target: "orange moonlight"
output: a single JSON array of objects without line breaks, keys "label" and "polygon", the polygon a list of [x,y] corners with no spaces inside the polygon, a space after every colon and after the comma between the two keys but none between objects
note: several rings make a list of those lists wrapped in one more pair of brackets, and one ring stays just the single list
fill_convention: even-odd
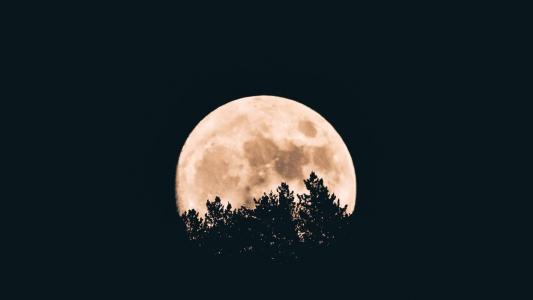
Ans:
[{"label": "orange moonlight", "polygon": [[223,105],[210,113],[196,126],[187,139],[181,151],[177,167],[176,186],[177,207],[180,214],[192,208],[200,212],[201,216],[206,212],[206,200],[220,196],[225,204],[229,202],[235,207],[254,207],[253,198],[275,189],[282,182],[286,182],[295,193],[307,192],[302,180],[307,178],[311,171],[315,171],[319,177],[323,178],[330,191],[338,197],[342,206],[348,205],[348,211],[352,213],[355,207],[356,187],[355,169],[349,151],[339,134],[323,117],[308,107],[295,101],[275,96],[254,96],[239,99]]}]

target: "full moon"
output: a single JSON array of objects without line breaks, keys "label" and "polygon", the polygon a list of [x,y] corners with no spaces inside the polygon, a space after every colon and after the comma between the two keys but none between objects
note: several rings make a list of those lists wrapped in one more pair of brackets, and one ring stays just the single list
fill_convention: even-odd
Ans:
[{"label": "full moon", "polygon": [[289,99],[273,96],[253,96],[235,100],[221,106],[210,113],[200,121],[187,138],[179,156],[176,175],[176,202],[179,214],[194,208],[202,217],[206,210],[206,200],[212,200],[218,195],[224,204],[231,203],[234,208],[244,206],[250,208],[254,206],[253,198],[258,198],[265,192],[275,191],[281,182],[286,182],[296,194],[307,193],[303,182],[313,170],[322,179],[330,192],[335,194],[340,202],[341,206],[348,205],[348,212],[352,213],[355,207],[356,189],[356,179],[354,167],[350,153],[342,139],[331,124],[315,111],[300,103]]}]

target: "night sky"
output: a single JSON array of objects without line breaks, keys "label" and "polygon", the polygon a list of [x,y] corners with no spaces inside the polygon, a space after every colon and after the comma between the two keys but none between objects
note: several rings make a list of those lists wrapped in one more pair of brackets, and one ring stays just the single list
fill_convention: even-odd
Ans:
[{"label": "night sky", "polygon": [[[62,250],[49,254],[68,259],[62,273],[81,275],[67,279],[64,285],[76,287],[79,282],[94,282],[94,289],[107,288],[119,293],[143,289],[147,296],[157,293],[179,297],[181,292],[239,294],[254,298],[248,291],[281,295],[279,286],[312,295],[326,285],[337,296],[418,294],[423,290],[437,291],[464,261],[457,245],[470,242],[469,235],[449,233],[462,231],[461,216],[451,216],[463,211],[462,160],[454,157],[471,137],[449,132],[461,132],[467,109],[465,94],[449,89],[457,80],[458,53],[452,44],[441,42],[442,27],[430,30],[421,23],[403,21],[388,9],[388,23],[367,16],[359,9],[333,13],[326,11],[310,15],[299,8],[279,11],[279,16],[252,13],[233,16],[216,13],[219,8],[194,8],[203,18],[193,17],[189,8],[168,9],[162,13],[137,8],[109,8],[74,27],[68,22],[58,23],[56,33],[43,39],[46,44],[65,45],[57,48],[43,48],[41,57],[45,67],[34,76],[50,79],[63,87],[48,96],[40,103],[60,117],[49,119],[53,128],[49,132],[61,132],[65,138],[43,140],[40,145],[61,144],[60,151],[51,151],[49,170],[63,176],[61,193],[68,196],[68,204],[55,210],[67,220],[56,224],[67,237],[56,241]],[[179,152],[188,134],[205,115],[226,102],[251,95],[274,95],[297,100],[318,112],[336,128],[350,151],[356,168],[357,184],[356,212],[349,239],[336,247],[334,257],[325,257],[291,266],[247,265],[238,261],[222,262],[205,258],[189,247],[177,215],[174,196],[175,172]],[[54,162],[60,159],[70,162],[63,169]],[[44,86],[43,93],[52,90]]]}]

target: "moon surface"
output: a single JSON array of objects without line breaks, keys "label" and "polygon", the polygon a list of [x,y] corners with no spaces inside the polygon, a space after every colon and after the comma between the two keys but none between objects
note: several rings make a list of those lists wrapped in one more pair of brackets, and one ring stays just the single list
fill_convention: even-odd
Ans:
[{"label": "moon surface", "polygon": [[308,178],[311,171],[315,171],[329,189],[340,201],[341,206],[348,205],[348,212],[352,213],[355,207],[356,189],[356,180],[355,171],[351,156],[343,140],[330,123],[315,111],[304,105],[295,101],[275,96],[253,96],[235,100],[221,106],[210,113],[200,121],[187,138],[179,156],[176,175],[176,195],[178,212],[182,213],[190,209],[196,209],[202,217],[206,210],[206,200],[212,200],[218,195],[224,204],[231,203],[234,208],[242,206],[253,208],[253,198],[259,198],[264,192],[275,191],[281,182],[286,182],[295,193],[301,194],[307,192],[303,180]]}]

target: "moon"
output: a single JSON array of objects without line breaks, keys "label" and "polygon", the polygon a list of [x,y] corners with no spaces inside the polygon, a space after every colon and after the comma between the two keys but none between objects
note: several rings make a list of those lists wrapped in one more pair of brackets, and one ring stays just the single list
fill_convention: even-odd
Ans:
[{"label": "moon", "polygon": [[356,180],[355,170],[350,153],[341,137],[330,123],[312,109],[296,101],[276,96],[253,96],[234,100],[217,108],[200,121],[187,138],[179,156],[176,175],[176,204],[180,214],[190,209],[194,209],[202,215],[206,212],[206,200],[219,196],[224,204],[231,203],[234,208],[244,206],[250,208],[254,206],[253,199],[261,196],[264,192],[275,191],[281,182],[286,182],[296,195],[307,192],[303,180],[309,177],[310,171],[315,171],[332,193],[339,199],[341,206],[348,205],[348,213],[355,210]]}]

